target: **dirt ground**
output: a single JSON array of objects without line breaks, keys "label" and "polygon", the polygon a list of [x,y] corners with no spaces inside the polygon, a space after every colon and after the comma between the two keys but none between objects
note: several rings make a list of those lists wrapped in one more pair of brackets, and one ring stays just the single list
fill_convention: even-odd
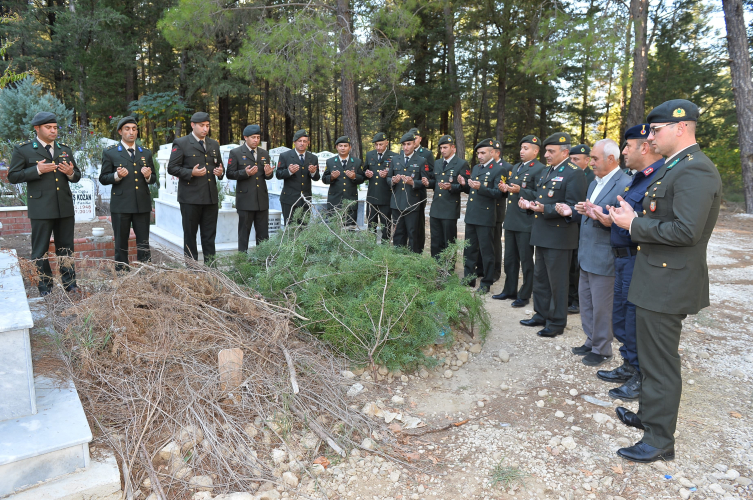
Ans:
[{"label": "dirt ground", "polygon": [[[31,259],[31,236],[29,232],[24,234],[8,235],[0,236],[0,248],[8,248],[15,249],[19,257]],[[96,227],[105,229],[105,236],[113,236],[112,225],[106,220],[91,222],[84,222],[76,223],[74,227],[74,239],[92,236],[92,229]]]}]

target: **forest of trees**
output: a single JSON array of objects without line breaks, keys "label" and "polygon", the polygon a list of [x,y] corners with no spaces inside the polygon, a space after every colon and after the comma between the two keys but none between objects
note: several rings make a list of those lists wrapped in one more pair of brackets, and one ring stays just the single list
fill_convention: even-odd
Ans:
[{"label": "forest of trees", "polygon": [[7,0],[0,7],[8,22],[1,24],[4,66],[18,72],[31,71],[35,81],[63,102],[78,125],[115,138],[114,123],[125,114],[137,113],[143,142],[151,148],[186,133],[191,112],[207,110],[212,118],[212,135],[223,144],[240,141],[244,125],[257,122],[269,147],[290,146],[295,129],[309,129],[313,151],[334,150],[334,140],[344,133],[354,138],[356,154],[364,154],[375,132],[384,131],[394,140],[414,125],[422,131],[426,146],[435,150],[439,135],[453,133],[469,158],[473,145],[484,137],[497,137],[504,145],[504,156],[515,161],[519,137],[533,132],[543,137],[556,130],[568,130],[578,142],[591,143],[606,136],[618,140],[625,128],[641,121],[652,107],[670,98],[687,98],[702,107],[698,141],[722,173],[727,201],[744,201],[736,109],[724,26],[718,29],[709,21],[722,6],[710,0],[515,0],[429,0],[320,0],[279,2],[275,0],[165,0],[157,3],[140,0]]}]

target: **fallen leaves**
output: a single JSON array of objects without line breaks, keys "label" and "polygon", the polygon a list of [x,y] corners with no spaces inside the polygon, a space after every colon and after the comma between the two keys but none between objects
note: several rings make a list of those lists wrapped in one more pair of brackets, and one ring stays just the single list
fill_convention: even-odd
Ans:
[{"label": "fallen leaves", "polygon": [[330,465],[330,461],[324,456],[320,456],[313,461],[314,464],[318,464],[322,465],[325,469]]},{"label": "fallen leaves", "polygon": [[736,411],[731,411],[730,414],[733,418],[738,418],[738,419],[743,417],[744,416],[740,413]]},{"label": "fallen leaves", "polygon": [[624,472],[621,464],[619,464],[619,465],[610,467],[615,474],[624,474]]}]

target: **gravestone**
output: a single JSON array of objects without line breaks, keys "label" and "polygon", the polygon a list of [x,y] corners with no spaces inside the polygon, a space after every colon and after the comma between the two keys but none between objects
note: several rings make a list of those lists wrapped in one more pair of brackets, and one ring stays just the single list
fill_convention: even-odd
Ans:
[{"label": "gravestone", "polygon": [[92,180],[88,178],[82,178],[76,183],[70,183],[73,199],[75,218],[75,222],[88,222],[96,219],[95,202],[95,195],[94,184]]}]

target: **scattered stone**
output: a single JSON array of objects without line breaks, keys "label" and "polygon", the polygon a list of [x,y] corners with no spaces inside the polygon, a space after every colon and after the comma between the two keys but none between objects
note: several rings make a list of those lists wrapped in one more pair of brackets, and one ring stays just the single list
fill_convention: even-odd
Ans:
[{"label": "scattered stone", "polygon": [[540,401],[536,401],[535,403],[537,407],[544,407],[545,403],[543,400],[538,400]]},{"label": "scattered stone", "polygon": [[481,344],[474,344],[470,347],[469,351],[472,353],[477,354],[481,352],[482,348]]},{"label": "scattered stone", "polygon": [[724,479],[731,481],[733,481],[740,477],[740,473],[736,470],[732,469],[729,469],[725,474]]},{"label": "scattered stone", "polygon": [[297,487],[299,482],[299,478],[294,474],[293,473],[288,471],[283,473],[282,478],[283,483],[293,488]]},{"label": "scattered stone", "polygon": [[351,386],[347,392],[348,397],[353,397],[357,395],[363,391],[364,387],[363,385],[359,383],[355,383],[355,384]]},{"label": "scattered stone", "polygon": [[605,477],[600,480],[602,481],[600,481],[602,485],[608,488],[613,484],[613,477],[611,476],[605,476]]},{"label": "scattered stone", "polygon": [[[210,492],[200,491],[202,492],[195,492],[191,498],[193,500],[212,500],[212,496]],[[219,498],[223,496],[224,495],[221,495],[216,498]]]},{"label": "scattered stone", "polygon": [[177,440],[178,442],[190,445],[192,445],[187,447],[193,447],[193,445],[199,444],[204,438],[204,434],[202,430],[198,427],[193,425],[189,425],[181,429],[178,435]]},{"label": "scattered stone", "polygon": [[477,401],[477,405],[479,408],[483,408],[485,405],[486,404],[482,401]]},{"label": "scattered stone", "polygon": [[370,438],[366,438],[362,441],[361,446],[362,448],[371,451],[375,449],[376,447],[376,443]]},{"label": "scattered stone", "polygon": [[748,362],[749,363],[753,363],[753,355],[748,355],[744,357],[744,361]]},{"label": "scattered stone", "polygon": [[178,471],[173,474],[174,477],[179,480],[183,480],[185,478],[190,475],[191,471],[190,467],[185,467],[180,468]]},{"label": "scattered stone", "polygon": [[751,479],[746,477],[741,476],[737,478],[736,477],[735,482],[738,484],[744,487],[750,486],[753,482]]},{"label": "scattered stone", "polygon": [[594,421],[599,424],[603,424],[613,419],[607,415],[599,412],[598,412],[593,415],[593,417]]},{"label": "scattered stone", "polygon": [[363,374],[365,372],[365,368],[354,368],[350,370],[354,373],[355,376],[359,376]]},{"label": "scattered stone", "polygon": [[583,483],[583,488],[587,491],[591,491],[591,485],[588,483]]},{"label": "scattered stone", "polygon": [[506,363],[509,362],[510,358],[510,354],[504,349],[500,349],[498,353],[498,355],[501,361]]},{"label": "scattered stone", "polygon": [[142,483],[142,486],[146,489],[151,489],[151,481],[149,477],[146,477]]},{"label": "scattered stone", "polygon": [[301,439],[300,443],[303,448],[309,450],[313,449],[317,446],[319,442],[319,438],[316,434],[312,432],[307,432]]},{"label": "scattered stone", "polygon": [[152,493],[145,499],[148,500],[160,500],[158,495],[156,493]]},{"label": "scattered stone", "polygon": [[351,371],[347,370],[345,370],[341,372],[341,374],[344,378],[349,380],[354,379],[356,375]]},{"label": "scattered stone", "polygon": [[468,362],[469,357],[469,353],[467,351],[463,350],[459,351],[456,355],[458,360],[463,362],[464,363]]},{"label": "scattered stone", "polygon": [[428,378],[429,374],[429,373],[425,368],[421,368],[419,372],[419,376],[421,379],[425,379]]},{"label": "scattered stone", "polygon": [[277,490],[273,489],[270,489],[259,494],[258,496],[258,500],[278,500],[281,498],[280,494]]},{"label": "scattered stone", "polygon": [[198,475],[193,477],[189,481],[189,488],[194,489],[200,491],[204,491],[211,492],[213,488],[213,482],[212,477],[204,475]]},{"label": "scattered stone", "polygon": [[383,376],[387,376],[389,373],[389,369],[385,366],[380,366],[378,369],[378,374]]},{"label": "scattered stone", "polygon": [[555,417],[560,418],[564,418],[565,414],[561,411],[556,411],[555,413]]},{"label": "scattered stone", "polygon": [[511,388],[506,384],[501,384],[500,386],[500,390],[505,391],[507,391]]},{"label": "scattered stone", "polygon": [[384,411],[374,402],[369,402],[363,407],[361,411],[366,415],[378,418],[382,418],[384,415]]},{"label": "scattered stone", "polygon": [[449,379],[450,378],[454,375],[453,374],[452,370],[448,370],[450,369],[444,371],[444,377]]},{"label": "scattered stone", "polygon": [[279,465],[284,462],[287,458],[287,453],[286,451],[279,448],[275,449],[273,449],[271,453],[271,457],[275,465]]},{"label": "scattered stone", "polygon": [[402,396],[396,395],[391,398],[392,403],[399,406],[404,404],[405,402],[404,398]]},{"label": "scattered stone", "polygon": [[724,494],[725,490],[717,483],[714,483],[709,486],[709,489],[715,493],[722,494]]},{"label": "scattered stone", "polygon": [[540,391],[538,391],[538,396],[541,397],[545,397],[549,395],[549,394],[548,390],[544,389]]},{"label": "scattered stone", "polygon": [[696,382],[692,379],[690,379],[689,381],[688,379],[688,384],[690,385],[694,385],[695,383]]},{"label": "scattered stone", "polygon": [[401,378],[401,382],[407,382],[409,381],[409,377],[406,375],[401,375],[400,380]]},{"label": "scattered stone", "polygon": [[[214,496],[214,500],[256,500],[256,497],[252,493],[244,492],[234,492],[236,493],[222,494],[215,497]],[[211,494],[206,492],[202,492],[202,493],[210,496],[202,497],[202,500],[212,500]],[[197,493],[194,497],[199,494]]]},{"label": "scattered stone", "polygon": [[393,471],[389,476],[390,481],[394,483],[398,481],[400,477],[400,472],[398,471]]},{"label": "scattered stone", "polygon": [[571,436],[566,436],[568,437],[563,438],[561,442],[561,445],[565,448],[569,450],[571,450],[575,449],[577,445],[576,444],[574,440]]},{"label": "scattered stone", "polygon": [[708,352],[704,351],[700,351],[699,353],[698,351],[698,357],[702,359],[708,359],[710,358],[710,354]]},{"label": "scattered stone", "polygon": [[734,369],[731,371],[731,375],[737,378],[745,378],[745,374],[739,369]]},{"label": "scattered stone", "polygon": [[423,485],[419,485],[417,489],[417,491],[419,494],[423,494],[425,491],[425,487]]},{"label": "scattered stone", "polygon": [[728,468],[726,465],[720,464],[715,464],[714,467],[717,470],[724,473],[725,472],[727,472]]},{"label": "scattered stone", "polygon": [[422,420],[416,417],[408,416],[403,418],[403,429],[413,429],[425,425]]},{"label": "scattered stone", "polygon": [[679,477],[677,480],[679,484],[686,488],[691,488],[696,487],[696,485],[686,478],[684,477]]},{"label": "scattered stone", "polygon": [[570,389],[569,394],[574,397],[575,396],[577,396],[579,394],[577,390],[575,389]]},{"label": "scattered stone", "polygon": [[384,414],[384,422],[388,424],[392,422],[392,421],[400,414],[387,411],[385,411]]},{"label": "scattered stone", "polygon": [[684,500],[688,500],[690,497],[691,493],[688,489],[684,488],[681,488],[679,491],[680,497]]},{"label": "scattered stone", "polygon": [[173,458],[181,458],[181,446],[174,441],[171,441],[160,450],[157,455],[159,459],[165,462],[169,462],[173,460]]},{"label": "scattered stone", "polygon": [[611,407],[613,403],[606,401],[600,400],[589,395],[582,395],[581,397],[586,401],[592,404],[604,407]]},{"label": "scattered stone", "polygon": [[326,471],[325,467],[321,464],[313,464],[311,467],[311,473],[315,476],[319,476],[325,473]]}]

